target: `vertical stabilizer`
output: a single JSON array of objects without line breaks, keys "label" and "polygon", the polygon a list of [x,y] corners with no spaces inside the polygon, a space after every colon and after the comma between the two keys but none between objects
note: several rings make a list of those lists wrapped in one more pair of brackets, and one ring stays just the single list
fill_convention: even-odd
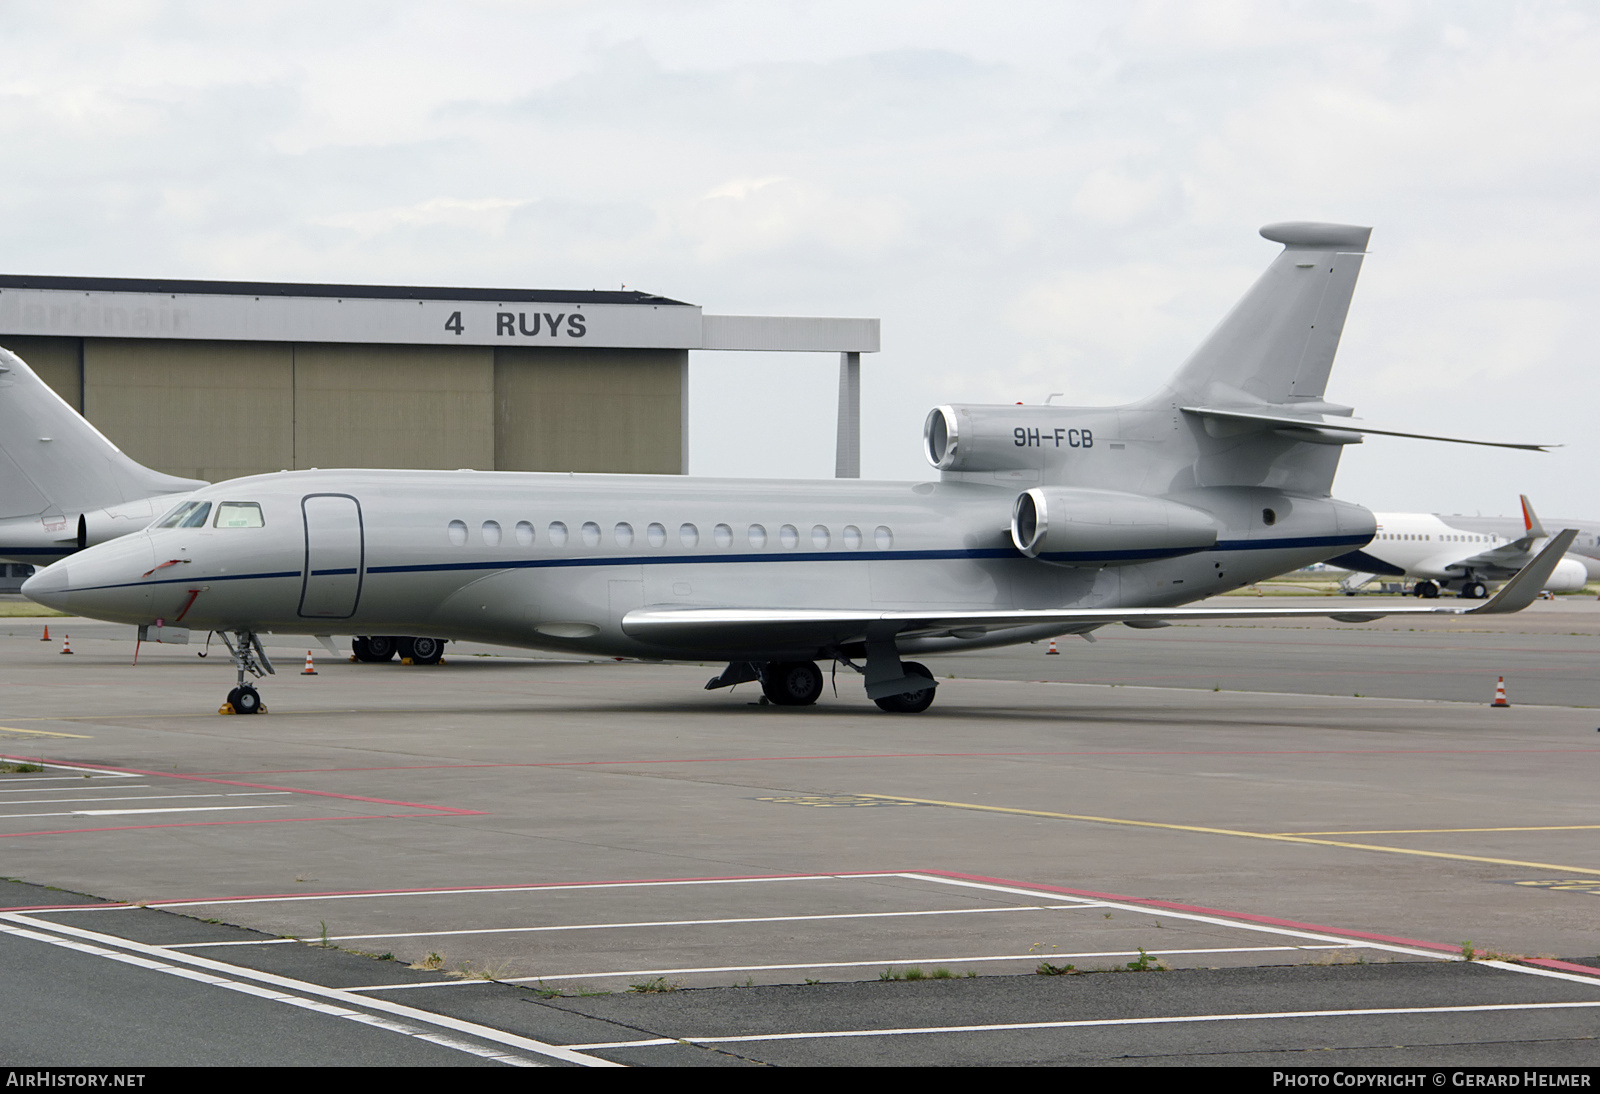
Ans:
[{"label": "vertical stabilizer", "polygon": [[1182,367],[1171,386],[1181,396],[1221,407],[1321,401],[1342,332],[1371,228],[1311,222],[1285,222],[1262,227],[1260,234],[1286,248]]},{"label": "vertical stabilizer", "polygon": [[194,491],[207,483],[167,475],[145,467],[128,457],[54,392],[17,355],[0,348],[0,519],[64,517],[75,518],[82,514],[154,496]]}]

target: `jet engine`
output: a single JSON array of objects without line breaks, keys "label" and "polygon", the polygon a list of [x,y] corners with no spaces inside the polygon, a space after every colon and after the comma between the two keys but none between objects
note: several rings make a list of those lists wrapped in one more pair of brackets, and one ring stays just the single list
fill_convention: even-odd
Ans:
[{"label": "jet engine", "polygon": [[956,472],[995,472],[1039,467],[1044,460],[1065,456],[1072,450],[1094,449],[1097,426],[1102,431],[1116,419],[1102,411],[1087,411],[1065,407],[1031,406],[946,405],[932,409],[924,423],[925,456],[937,470]]},{"label": "jet engine", "polygon": [[1158,498],[1104,490],[1042,487],[1020,493],[1014,504],[1011,528],[1013,543],[1022,554],[1050,563],[1069,566],[1101,566],[1127,564],[1199,552],[1216,546],[1218,527],[1213,516],[1192,507]]},{"label": "jet engine", "polygon": [[1557,565],[1543,587],[1552,592],[1571,592],[1583,589],[1588,579],[1587,568],[1579,561],[1570,557],[1564,557]]}]

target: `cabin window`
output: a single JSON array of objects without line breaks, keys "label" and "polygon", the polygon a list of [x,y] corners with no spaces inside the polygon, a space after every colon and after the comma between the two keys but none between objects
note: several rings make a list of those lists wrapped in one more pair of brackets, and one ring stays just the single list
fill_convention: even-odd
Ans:
[{"label": "cabin window", "polygon": [[615,525],[614,532],[615,541],[619,547],[630,547],[634,538],[634,531],[630,523],[620,522]]},{"label": "cabin window", "polygon": [[795,526],[786,524],[780,528],[779,538],[781,546],[787,549],[791,549],[797,546],[799,539],[799,533]]},{"label": "cabin window", "polygon": [[467,526],[463,520],[451,520],[447,526],[448,536],[451,543],[456,547],[464,546],[467,540]]},{"label": "cabin window", "polygon": [[653,548],[660,548],[665,544],[667,536],[666,529],[659,523],[651,523],[647,529],[647,537],[649,545]]},{"label": "cabin window", "polygon": [[531,547],[535,539],[535,530],[532,523],[524,520],[517,523],[515,527],[515,533],[518,544],[522,547]]},{"label": "cabin window", "polygon": [[747,535],[748,541],[751,546],[757,548],[762,548],[766,545],[767,539],[767,533],[765,527],[759,524],[753,524],[748,527]]},{"label": "cabin window", "polygon": [[552,546],[559,548],[565,546],[568,538],[568,529],[564,522],[556,521],[550,524],[548,530],[548,536]]},{"label": "cabin window", "polygon": [[584,545],[592,548],[598,546],[601,538],[601,531],[597,523],[592,521],[587,521],[582,525],[581,532]]},{"label": "cabin window", "polygon": [[259,528],[264,526],[263,515],[259,504],[250,502],[220,502],[217,507],[217,515],[214,526],[218,528]]},{"label": "cabin window", "polygon": [[824,550],[828,548],[830,541],[830,533],[827,527],[819,524],[814,526],[811,532],[811,536],[813,547],[817,550]]},{"label": "cabin window", "polygon": [[481,533],[483,541],[487,546],[495,547],[500,544],[502,537],[502,530],[499,523],[492,520],[482,522]]},{"label": "cabin window", "polygon": [[151,527],[158,528],[186,528],[203,527],[211,509],[211,502],[190,501],[181,504]]},{"label": "cabin window", "polygon": [[893,545],[893,534],[890,528],[886,526],[879,526],[874,530],[875,542],[879,550],[889,550]]},{"label": "cabin window", "polygon": [[847,525],[843,530],[843,542],[846,548],[852,550],[859,549],[862,542],[862,536],[859,528],[853,525]]},{"label": "cabin window", "polygon": [[697,526],[691,523],[685,523],[680,526],[679,533],[681,543],[687,548],[692,548],[698,545],[699,534]]},{"label": "cabin window", "polygon": [[714,539],[717,546],[723,548],[730,547],[733,539],[733,534],[730,526],[726,524],[720,523],[715,526],[714,533]]}]

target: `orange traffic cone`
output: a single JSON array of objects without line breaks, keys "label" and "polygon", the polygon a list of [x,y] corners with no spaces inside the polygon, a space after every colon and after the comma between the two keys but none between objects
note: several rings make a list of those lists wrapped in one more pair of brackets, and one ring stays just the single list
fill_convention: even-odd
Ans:
[{"label": "orange traffic cone", "polygon": [[316,675],[318,674],[314,668],[312,654],[309,649],[306,656],[305,666],[301,675]]},{"label": "orange traffic cone", "polygon": [[1498,680],[1496,687],[1495,698],[1491,706],[1497,708],[1508,708],[1510,704],[1507,700],[1503,675]]},{"label": "orange traffic cone", "polygon": [[70,635],[64,635],[63,649],[59,652],[63,655],[70,655],[74,652],[70,648]]},{"label": "orange traffic cone", "polygon": [[44,642],[49,642],[50,638],[48,628],[48,624],[45,624],[44,631],[41,641]]},{"label": "orange traffic cone", "polygon": [[1045,655],[1059,655],[1059,651],[1057,647],[1057,643],[1055,638],[1050,638],[1049,645]]}]

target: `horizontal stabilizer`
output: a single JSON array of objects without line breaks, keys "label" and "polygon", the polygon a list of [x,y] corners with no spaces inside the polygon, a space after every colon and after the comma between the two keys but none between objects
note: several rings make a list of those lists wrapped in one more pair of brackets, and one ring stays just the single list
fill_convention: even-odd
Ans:
[{"label": "horizontal stabilizer", "polygon": [[1362,434],[1402,437],[1535,451],[1542,451],[1563,446],[1556,444],[1481,440],[1375,426],[1353,418],[1331,417],[1229,407],[1183,406],[1181,411],[1205,419],[1207,431],[1217,436],[1255,431],[1274,430],[1293,436],[1304,434],[1300,439],[1330,443],[1358,443]]},{"label": "horizontal stabilizer", "polygon": [[624,632],[640,641],[672,646],[709,649],[739,646],[813,645],[823,648],[871,640],[935,637],[1029,627],[1071,627],[1122,622],[1145,626],[1162,621],[1197,621],[1244,618],[1329,618],[1345,622],[1366,622],[1393,615],[1443,616],[1516,612],[1530,605],[1578,533],[1570,528],[1556,535],[1523,570],[1505,584],[1491,599],[1474,607],[1398,605],[1376,609],[1322,608],[1209,607],[899,611],[848,609],[767,609],[763,608],[639,609],[628,612],[621,621]]}]

